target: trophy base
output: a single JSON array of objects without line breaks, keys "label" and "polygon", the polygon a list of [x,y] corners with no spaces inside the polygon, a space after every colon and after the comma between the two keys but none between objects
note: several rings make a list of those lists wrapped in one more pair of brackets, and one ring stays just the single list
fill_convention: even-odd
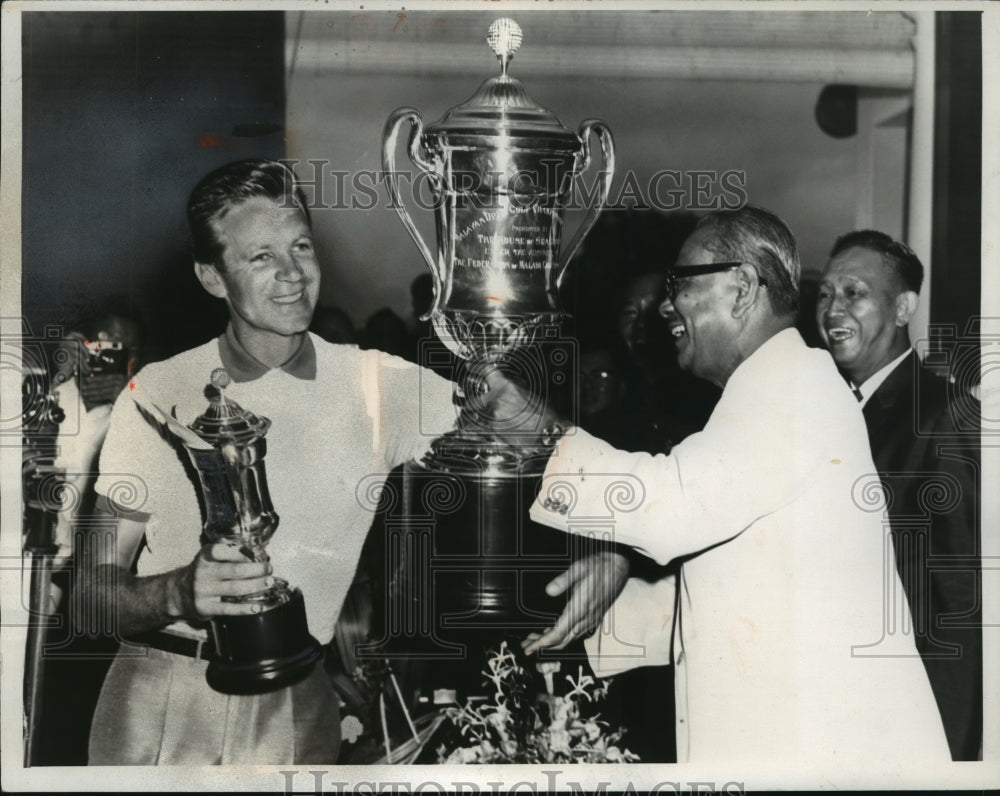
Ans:
[{"label": "trophy base", "polygon": [[288,602],[254,615],[215,618],[211,621],[212,633],[218,658],[210,663],[206,675],[209,686],[220,693],[243,695],[266,693],[297,683],[310,674],[315,665],[322,657],[322,647],[308,632],[304,601],[301,590],[294,589]]},{"label": "trophy base", "polygon": [[545,458],[510,463],[507,472],[498,467],[497,456],[487,455],[478,460],[449,455],[444,445],[421,462],[411,461],[404,468],[408,480],[406,515],[423,519],[407,529],[411,536],[402,549],[422,552],[423,559],[406,563],[398,576],[409,580],[405,593],[435,607],[431,620],[434,636],[443,642],[497,645],[508,634],[522,636],[553,626],[564,608],[565,596],[549,597],[544,588],[553,578],[567,570],[584,545],[568,535],[531,521],[526,514],[537,493]]}]

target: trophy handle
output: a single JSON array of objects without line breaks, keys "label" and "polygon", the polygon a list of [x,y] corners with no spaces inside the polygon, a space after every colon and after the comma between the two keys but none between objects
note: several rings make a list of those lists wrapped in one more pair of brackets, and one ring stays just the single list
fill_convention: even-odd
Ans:
[{"label": "trophy handle", "polygon": [[427,320],[437,311],[442,295],[442,281],[437,262],[412,220],[401,199],[395,165],[396,144],[400,128],[404,121],[409,121],[412,127],[408,143],[408,153],[412,162],[425,173],[429,175],[436,186],[440,187],[440,176],[432,163],[425,160],[420,151],[423,125],[420,113],[413,108],[403,107],[393,112],[386,122],[383,133],[382,165],[392,205],[424,258],[432,274],[434,290],[434,299],[431,307],[421,320]]},{"label": "trophy handle", "polygon": [[553,293],[560,288],[568,266],[583,240],[595,223],[606,204],[614,174],[615,164],[614,140],[610,130],[602,121],[592,119],[582,122],[579,133],[583,145],[583,162],[577,173],[581,174],[587,170],[591,161],[590,137],[593,132],[597,133],[601,144],[604,167],[603,175],[596,203],[588,212],[566,249],[555,276]]}]

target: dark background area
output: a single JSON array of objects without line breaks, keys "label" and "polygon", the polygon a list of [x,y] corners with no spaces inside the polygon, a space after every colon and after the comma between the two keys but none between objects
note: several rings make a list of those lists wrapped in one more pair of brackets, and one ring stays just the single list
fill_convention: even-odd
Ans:
[{"label": "dark background area", "polygon": [[23,311],[36,335],[48,324],[72,325],[111,304],[122,313],[142,316],[149,331],[143,359],[159,359],[195,345],[223,328],[226,310],[199,287],[192,271],[184,210],[188,194],[199,178],[216,166],[245,157],[284,155],[284,13],[146,12],[138,13],[106,12],[85,13],[33,12],[23,16],[23,190],[22,195]]},{"label": "dark background area", "polygon": [[932,336],[936,324],[954,325],[958,336],[965,334],[970,320],[980,314],[981,277],[982,75],[982,14],[966,12],[943,12],[936,15],[935,59],[936,77],[935,93],[934,196],[931,272],[932,301],[930,315]]}]

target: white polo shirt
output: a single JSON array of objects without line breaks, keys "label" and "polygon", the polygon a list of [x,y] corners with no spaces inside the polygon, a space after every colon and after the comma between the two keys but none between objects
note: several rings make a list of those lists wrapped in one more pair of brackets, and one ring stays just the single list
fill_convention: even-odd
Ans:
[{"label": "white polo shirt", "polygon": [[[280,523],[267,549],[277,575],[303,590],[310,631],[323,644],[330,642],[346,592],[351,584],[375,506],[372,498],[392,468],[411,458],[424,455],[433,439],[452,428],[457,416],[451,383],[430,371],[384,353],[331,344],[311,334],[299,354],[285,367],[267,370],[242,352],[232,336],[224,336],[160,363],[147,365],[118,397],[101,457],[96,491],[124,508],[149,514],[145,542],[136,565],[139,576],[154,575],[187,565],[199,551],[202,520],[195,484],[186,473],[180,452],[144,419],[134,404],[153,402],[187,426],[209,406],[204,392],[212,370],[225,365],[235,380],[225,391],[226,396],[254,414],[270,419],[265,464],[270,494]],[[308,378],[313,348],[315,378]]]}]

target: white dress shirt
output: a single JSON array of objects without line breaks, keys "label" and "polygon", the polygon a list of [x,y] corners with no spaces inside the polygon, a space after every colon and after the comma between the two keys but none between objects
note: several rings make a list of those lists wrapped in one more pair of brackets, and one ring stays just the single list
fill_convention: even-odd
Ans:
[{"label": "white dress shirt", "polygon": [[849,381],[850,386],[860,394],[861,398],[859,402],[862,408],[864,407],[870,398],[878,388],[888,377],[909,355],[913,350],[911,346],[909,348],[885,366],[877,371],[871,376],[860,386],[856,385],[851,381]]}]

